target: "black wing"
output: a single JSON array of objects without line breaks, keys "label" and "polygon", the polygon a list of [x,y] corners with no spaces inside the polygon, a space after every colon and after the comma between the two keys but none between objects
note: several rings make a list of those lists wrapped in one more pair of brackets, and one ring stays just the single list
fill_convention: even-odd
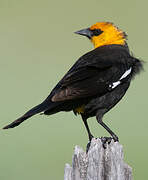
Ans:
[{"label": "black wing", "polygon": [[101,53],[95,49],[95,50],[88,53],[80,58],[74,65],[70,70],[59,83],[53,91],[52,99],[50,99],[54,102],[69,100],[72,100],[81,98],[90,97],[96,95],[102,95],[109,91],[110,89],[110,85],[113,83],[118,81],[127,70],[129,67],[127,65],[125,57],[118,51],[117,50],[111,53],[104,53],[108,50],[105,49],[105,51]]}]

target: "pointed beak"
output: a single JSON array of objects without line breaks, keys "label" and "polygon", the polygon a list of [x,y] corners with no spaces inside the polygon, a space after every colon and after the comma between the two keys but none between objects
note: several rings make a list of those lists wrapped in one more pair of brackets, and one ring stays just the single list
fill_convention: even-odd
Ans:
[{"label": "pointed beak", "polygon": [[92,31],[88,28],[87,29],[83,29],[75,32],[77,34],[85,36],[89,38],[90,40],[93,35]]}]

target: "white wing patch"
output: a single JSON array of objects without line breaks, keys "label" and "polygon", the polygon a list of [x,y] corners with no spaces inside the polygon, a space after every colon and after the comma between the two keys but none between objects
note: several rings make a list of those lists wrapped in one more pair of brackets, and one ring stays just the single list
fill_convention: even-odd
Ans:
[{"label": "white wing patch", "polygon": [[132,68],[128,69],[121,77],[120,80],[128,76],[131,72]]},{"label": "white wing patch", "polygon": [[120,81],[113,82],[113,83],[109,85],[109,88],[113,89],[118,86],[121,82],[121,80],[127,77],[131,72],[132,68],[131,68],[126,71],[125,72],[121,77],[119,80]]},{"label": "white wing patch", "polygon": [[112,83],[112,89],[113,89],[121,83],[122,82],[119,81]]}]

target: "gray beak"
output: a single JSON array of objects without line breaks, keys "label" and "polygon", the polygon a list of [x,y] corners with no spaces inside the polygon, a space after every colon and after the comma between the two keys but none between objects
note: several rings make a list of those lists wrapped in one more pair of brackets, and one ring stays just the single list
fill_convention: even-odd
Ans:
[{"label": "gray beak", "polygon": [[88,27],[87,29],[83,29],[79,31],[77,31],[74,33],[88,37],[90,40],[93,35],[93,33]]}]

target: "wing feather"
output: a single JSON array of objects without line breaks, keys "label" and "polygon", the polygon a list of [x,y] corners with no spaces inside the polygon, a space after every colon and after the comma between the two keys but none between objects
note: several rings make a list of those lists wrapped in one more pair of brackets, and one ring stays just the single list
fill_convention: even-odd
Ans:
[{"label": "wing feather", "polygon": [[118,81],[126,71],[129,67],[126,62],[127,61],[127,57],[120,55],[124,52],[127,55],[127,51],[123,52],[123,48],[120,54],[117,50],[117,48],[115,52],[111,49],[108,49],[107,53],[104,53],[104,51],[99,49],[95,49],[81,57],[73,66],[52,91],[50,96],[52,101],[54,102],[70,100],[74,100],[82,98],[85,98],[97,95],[100,96],[106,93],[111,90],[110,85],[111,84]]}]

